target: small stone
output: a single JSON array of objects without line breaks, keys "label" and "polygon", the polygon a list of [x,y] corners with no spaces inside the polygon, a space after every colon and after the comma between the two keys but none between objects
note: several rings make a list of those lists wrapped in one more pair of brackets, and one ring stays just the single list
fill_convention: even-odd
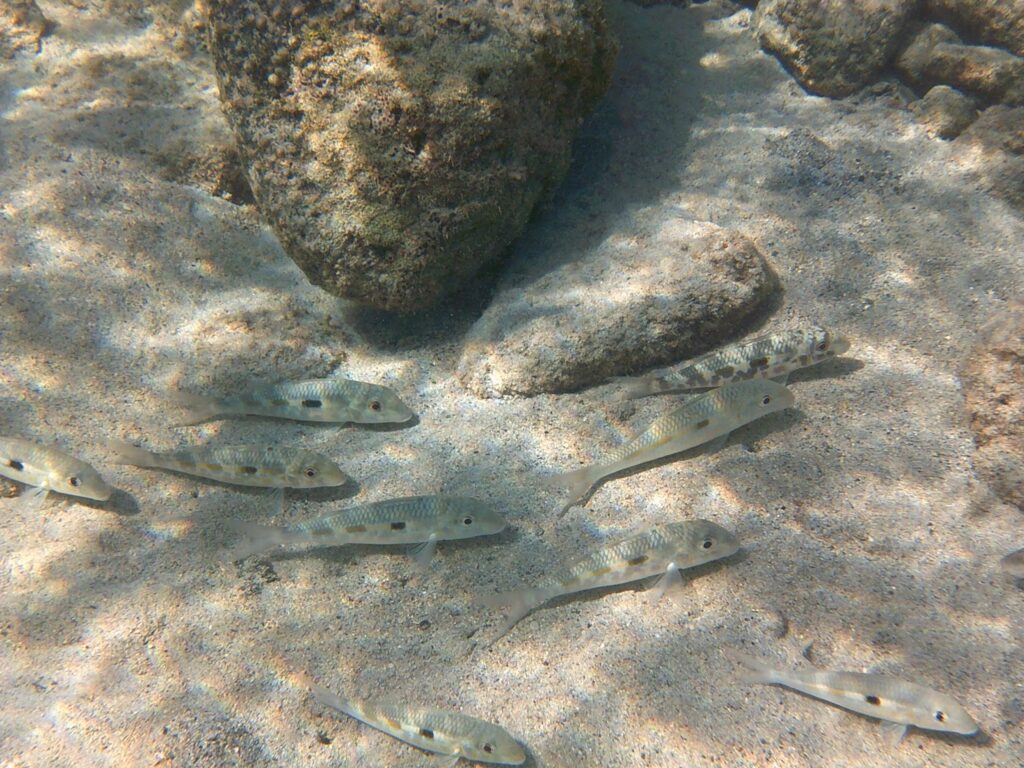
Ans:
[{"label": "small stone", "polygon": [[869,3],[855,3],[842,0],[762,0],[755,11],[753,23],[762,47],[778,56],[808,90],[822,95],[835,96],[849,95],[870,82],[890,60],[896,49],[902,32],[916,4],[914,0],[879,0]]},{"label": "small stone", "polygon": [[932,138],[952,139],[956,137],[972,123],[978,114],[974,101],[955,89],[945,85],[932,87],[923,98],[911,105],[910,109]]},{"label": "small stone", "polygon": [[457,372],[461,381],[478,396],[528,395],[576,390],[610,377],[680,360],[713,347],[723,339],[741,334],[744,321],[762,307],[777,287],[777,281],[757,248],[741,234],[709,223],[684,220],[675,209],[655,207],[637,213],[630,229],[611,234],[600,244],[556,267],[531,258],[524,281],[509,281],[468,334]]}]

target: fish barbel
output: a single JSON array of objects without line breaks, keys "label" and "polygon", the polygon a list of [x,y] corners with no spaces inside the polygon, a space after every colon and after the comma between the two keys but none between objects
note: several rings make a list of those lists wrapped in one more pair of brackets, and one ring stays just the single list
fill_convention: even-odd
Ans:
[{"label": "fish barbel", "polygon": [[440,711],[414,705],[377,703],[341,697],[318,685],[312,685],[312,693],[318,703],[346,714],[374,728],[423,750],[453,757],[445,766],[454,766],[461,759],[482,763],[502,765],[519,765],[526,761],[526,754],[522,746],[506,731],[497,725],[459,713]]},{"label": "fish barbel", "polygon": [[740,381],[761,378],[778,379],[782,384],[793,371],[819,363],[845,353],[851,347],[847,338],[818,327],[781,332],[722,347],[691,360],[679,367],[638,377],[623,377],[616,380],[626,384],[620,399],[633,399],[666,392],[680,392],[717,387]]},{"label": "fish barbel", "polygon": [[238,560],[283,546],[294,545],[312,548],[353,544],[393,545],[419,544],[413,551],[414,559],[424,567],[431,559],[438,541],[463,539],[498,533],[506,527],[505,519],[480,500],[464,497],[434,495],[397,498],[370,503],[287,526],[270,526],[246,522],[233,525],[244,540],[232,552],[232,559]]},{"label": "fish barbel", "polygon": [[791,407],[794,403],[794,396],[784,385],[763,379],[731,384],[694,397],[667,414],[657,419],[641,434],[623,444],[603,461],[571,472],[547,478],[542,482],[553,488],[567,487],[570,491],[570,498],[563,511],[581,498],[602,478],[620,471],[656,460],[710,442],[717,448],[734,429],[768,414]]},{"label": "fish barbel", "polygon": [[92,466],[58,449],[40,445],[24,439],[11,437],[0,437],[0,474],[30,486],[34,489],[25,495],[25,502],[30,509],[37,509],[43,502],[50,491],[100,501],[109,500],[113,490]]},{"label": "fish barbel", "polygon": [[172,398],[190,413],[183,425],[194,424],[220,417],[247,415],[253,415],[312,422],[372,424],[405,423],[415,415],[393,390],[385,386],[341,378],[276,384],[256,388],[243,394],[220,397],[214,397],[184,392],[175,393]]},{"label": "fish barbel", "polygon": [[947,695],[920,685],[884,675],[852,672],[834,672],[817,670],[797,671],[775,669],[752,657],[730,650],[725,654],[751,671],[743,677],[748,683],[780,685],[858,713],[884,721],[895,741],[902,739],[908,726],[962,735],[974,735],[980,728],[963,707]]},{"label": "fish barbel", "polygon": [[658,596],[681,580],[679,570],[693,567],[732,555],[739,549],[739,542],[733,534],[715,523],[701,519],[656,526],[609,546],[604,547],[546,578],[538,586],[481,598],[480,602],[491,607],[508,607],[508,616],[492,643],[503,636],[519,621],[537,607],[559,596],[596,588],[622,584],[659,575]]}]

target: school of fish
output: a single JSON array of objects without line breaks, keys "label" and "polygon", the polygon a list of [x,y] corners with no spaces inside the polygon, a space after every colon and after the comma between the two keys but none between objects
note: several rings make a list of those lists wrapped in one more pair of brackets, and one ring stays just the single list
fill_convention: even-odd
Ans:
[{"label": "school of fish", "polygon": [[[791,373],[844,354],[851,346],[845,336],[817,327],[781,332],[722,347],[672,369],[623,380],[622,400],[665,393],[708,390],[670,409],[594,464],[538,480],[541,487],[569,490],[562,514],[607,478],[701,446],[717,451],[734,430],[769,414],[793,407],[796,397],[785,385]],[[228,523],[237,536],[229,555],[234,561],[279,550],[360,545],[408,546],[418,567],[427,567],[438,543],[498,534],[506,528],[505,518],[481,499],[454,496],[428,495],[387,499],[350,507],[291,524],[271,525],[249,521]],[[691,519],[659,524],[583,555],[535,583],[507,593],[478,595],[478,603],[507,612],[489,644],[496,642],[532,611],[560,596],[652,579],[656,598],[670,591],[683,598],[681,571],[733,556],[742,546],[734,534],[714,521]],[[976,734],[980,726],[954,698],[918,683],[867,673],[780,669],[731,648],[723,652],[745,669],[742,681],[783,686],[882,722],[897,743],[909,726],[965,736]],[[259,386],[242,394],[217,397],[179,391],[169,397],[185,411],[184,425],[238,415],[338,424],[409,424],[416,415],[389,387],[355,380],[329,379]],[[106,445],[115,462],[178,473],[222,483],[283,491],[345,485],[351,479],[330,457],[299,447],[272,445],[203,445],[153,452],[118,440]],[[392,704],[342,697],[317,684],[310,685],[314,700],[422,750],[451,758],[450,767],[460,760],[500,765],[521,765],[529,758],[526,749],[502,727],[470,716],[409,703]],[[92,466],[59,449],[12,436],[0,438],[0,474],[26,485],[24,509],[37,510],[51,492],[103,503],[115,492]],[[1024,578],[1024,549],[1007,555],[999,565],[1010,576]]]}]

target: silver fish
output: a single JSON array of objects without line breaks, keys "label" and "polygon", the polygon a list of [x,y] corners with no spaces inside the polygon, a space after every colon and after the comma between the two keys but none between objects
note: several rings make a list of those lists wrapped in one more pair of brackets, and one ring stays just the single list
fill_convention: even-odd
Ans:
[{"label": "silver fish", "polygon": [[500,726],[459,713],[440,711],[414,705],[375,703],[340,697],[320,686],[312,685],[312,693],[318,703],[346,714],[370,726],[423,750],[453,757],[445,765],[449,768],[462,759],[473,762],[502,765],[519,765],[525,762],[526,754],[522,746]]},{"label": "silver fish", "polygon": [[894,741],[898,742],[904,735],[908,726],[968,736],[977,733],[979,727],[963,707],[947,695],[920,685],[884,675],[850,672],[831,672],[818,670],[796,671],[774,669],[761,661],[730,649],[725,654],[751,671],[743,677],[748,683],[780,685],[864,715],[882,720]]},{"label": "silver fish", "polygon": [[333,462],[321,454],[309,450],[284,446],[254,445],[195,447],[169,453],[152,452],[120,441],[110,441],[107,446],[116,456],[116,462],[147,468],[163,469],[236,485],[267,488],[313,488],[343,485],[351,479]]},{"label": "silver fish", "polygon": [[216,418],[243,415],[254,415],[313,422],[372,424],[405,423],[415,415],[393,390],[385,386],[345,379],[325,379],[263,386],[242,394],[218,398],[183,392],[173,394],[173,399],[190,414],[183,425],[194,424]]},{"label": "silver fish", "polygon": [[100,501],[109,500],[113,490],[92,466],[58,449],[39,445],[25,439],[9,437],[0,437],[0,474],[33,487],[25,496],[27,506],[34,510],[41,505],[50,491]]},{"label": "silver fish", "polygon": [[660,393],[712,388],[739,381],[761,378],[770,378],[784,383],[789,374],[798,369],[816,364],[845,353],[851,345],[845,337],[817,327],[807,329],[781,332],[726,346],[693,359],[679,367],[638,377],[624,377],[617,379],[626,385],[620,399],[634,399]]},{"label": "silver fish", "polygon": [[481,598],[480,602],[491,607],[508,607],[508,616],[492,643],[505,635],[516,623],[537,607],[556,597],[581,591],[631,582],[659,575],[658,596],[681,581],[679,570],[693,567],[732,555],[739,549],[739,542],[729,531],[710,521],[697,519],[684,522],[659,525],[599,550],[550,576],[534,587]]},{"label": "silver fish", "polygon": [[1000,564],[1002,570],[1006,573],[1018,578],[1024,578],[1024,549],[1021,549],[1007,555],[1001,559]]},{"label": "silver fish", "polygon": [[622,445],[603,461],[571,472],[545,479],[543,483],[554,488],[567,487],[570,491],[570,498],[563,511],[584,496],[593,485],[608,475],[710,442],[713,450],[721,445],[731,431],[762,416],[791,407],[794,403],[794,396],[785,386],[768,380],[751,380],[728,385],[697,396],[652,423],[644,432]]},{"label": "silver fish", "polygon": [[505,528],[506,522],[502,516],[477,499],[452,496],[415,496],[380,501],[350,508],[340,512],[285,526],[269,526],[245,522],[233,525],[245,540],[232,551],[232,559],[237,560],[283,546],[294,545],[311,548],[355,544],[394,545],[419,544],[411,551],[417,563],[424,567],[433,556],[438,541],[463,539],[498,533]]}]

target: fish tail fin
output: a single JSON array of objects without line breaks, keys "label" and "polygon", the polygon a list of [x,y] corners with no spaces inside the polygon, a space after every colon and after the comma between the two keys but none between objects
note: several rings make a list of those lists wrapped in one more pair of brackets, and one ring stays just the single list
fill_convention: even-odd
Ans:
[{"label": "fish tail fin", "polygon": [[310,689],[313,696],[316,701],[323,706],[351,715],[351,708],[350,703],[343,699],[338,695],[319,685],[315,684],[311,684]]},{"label": "fish tail fin", "polygon": [[219,398],[182,391],[176,391],[168,394],[168,399],[175,404],[186,413],[185,419],[175,425],[177,426],[189,426],[201,423],[212,419],[224,412],[223,404]]},{"label": "fish tail fin", "polygon": [[568,489],[570,494],[562,513],[574,503],[584,497],[601,475],[594,467],[588,466],[566,473],[543,478],[541,482],[544,487],[553,491]]},{"label": "fish tail fin", "polygon": [[749,684],[770,684],[777,683],[779,679],[777,673],[769,666],[760,660],[734,649],[723,649],[723,656],[741,665],[744,669],[739,676],[742,681]]},{"label": "fish tail fin", "polygon": [[154,460],[154,454],[149,451],[131,444],[124,441],[114,439],[107,441],[106,446],[109,451],[114,454],[114,463],[130,465],[141,467],[153,467],[157,466]]},{"label": "fish tail fin", "polygon": [[227,526],[240,536],[240,540],[228,550],[231,562],[243,560],[254,555],[263,554],[276,548],[289,543],[292,539],[288,531],[279,527],[250,522],[236,521],[230,521]]},{"label": "fish tail fin", "polygon": [[535,589],[522,589],[504,593],[482,595],[478,596],[476,600],[479,604],[492,609],[504,609],[506,613],[506,619],[500,626],[498,631],[488,644],[488,646],[492,645],[504,636],[522,619],[544,600]]}]

